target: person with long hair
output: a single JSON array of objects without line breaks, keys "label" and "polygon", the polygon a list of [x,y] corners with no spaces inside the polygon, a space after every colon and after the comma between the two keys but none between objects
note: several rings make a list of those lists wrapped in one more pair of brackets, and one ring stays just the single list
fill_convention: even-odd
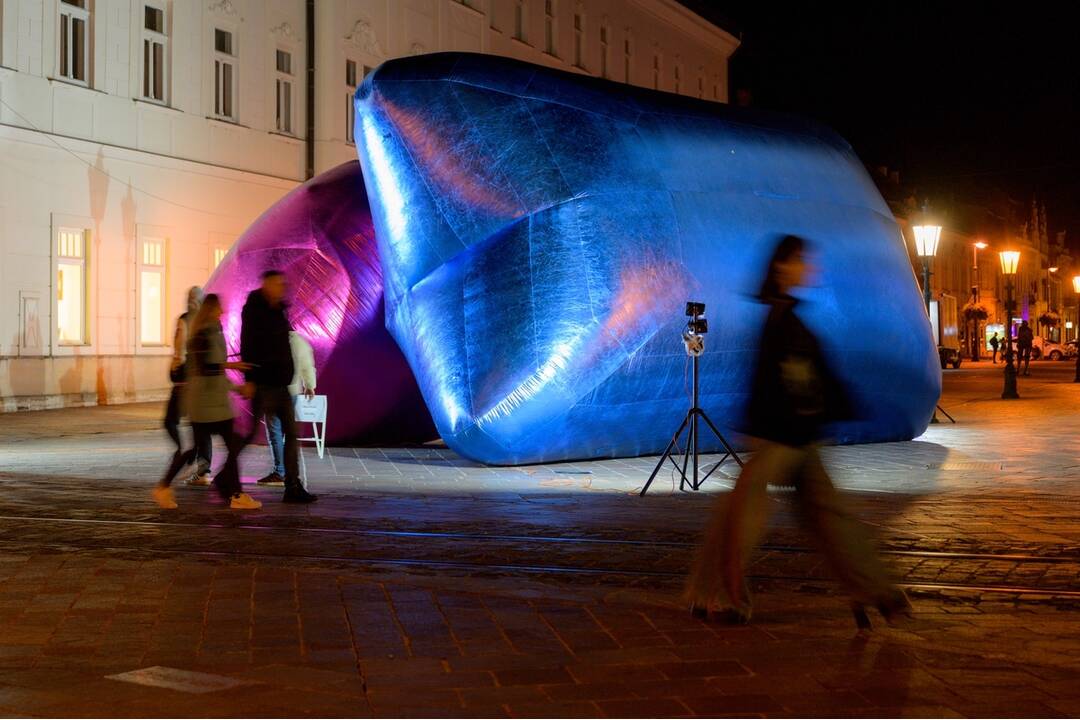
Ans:
[{"label": "person with long hair", "polygon": [[[226,444],[228,456],[224,466],[215,477],[214,484],[218,491],[233,509],[258,509],[262,504],[241,491],[238,458],[244,443],[233,430],[233,412],[228,393],[240,389],[231,384],[225,374],[228,369],[244,371],[250,368],[248,363],[227,361],[227,351],[220,321],[223,310],[218,295],[210,294],[205,297],[191,325],[187,348],[187,373],[184,402],[196,439],[196,447],[202,442],[209,443],[212,435],[219,435]],[[154,500],[163,508],[172,509],[178,507],[170,484],[181,468],[195,459],[196,448],[187,453],[174,459],[153,493]]]},{"label": "person with long hair", "polygon": [[767,486],[795,486],[803,523],[819,542],[835,573],[852,596],[852,607],[861,626],[868,623],[863,606],[875,606],[888,621],[911,610],[905,594],[892,583],[871,542],[868,531],[849,513],[822,463],[818,450],[827,424],[852,417],[852,404],[842,382],[833,374],[817,339],[797,315],[798,300],[791,293],[805,283],[810,270],[804,239],[791,235],[782,238],[773,252],[757,299],[769,308],[760,343],[743,430],[755,440],[752,457],[744,467],[726,504],[718,500],[688,580],[686,594],[693,615],[704,618],[721,613],[730,621],[748,623],[753,610],[745,580],[745,566],[764,531],[768,514]]},{"label": "person with long hair", "polygon": [[[174,334],[173,353],[169,374],[172,387],[163,424],[166,431],[175,446],[174,459],[183,456],[183,451],[179,427],[182,414],[182,404],[181,400],[186,380],[186,349],[192,323],[203,300],[203,290],[196,285],[188,289],[186,311],[178,317]],[[208,438],[201,444],[196,446],[196,466],[188,483],[195,485],[208,485],[212,454],[212,446]]]}]

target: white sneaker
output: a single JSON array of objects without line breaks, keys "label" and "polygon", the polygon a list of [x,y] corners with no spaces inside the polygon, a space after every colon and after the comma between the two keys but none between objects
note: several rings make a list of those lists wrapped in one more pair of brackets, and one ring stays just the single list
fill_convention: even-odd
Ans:
[{"label": "white sneaker", "polygon": [[178,505],[175,500],[174,493],[171,487],[157,486],[152,492],[152,497],[162,509],[176,509]]},{"label": "white sneaker", "polygon": [[187,482],[188,485],[197,486],[209,486],[211,483],[210,475],[206,472],[201,474],[193,474]]},{"label": "white sneaker", "polygon": [[231,498],[230,507],[232,509],[258,509],[262,507],[262,503],[256,500],[246,493],[238,493]]}]

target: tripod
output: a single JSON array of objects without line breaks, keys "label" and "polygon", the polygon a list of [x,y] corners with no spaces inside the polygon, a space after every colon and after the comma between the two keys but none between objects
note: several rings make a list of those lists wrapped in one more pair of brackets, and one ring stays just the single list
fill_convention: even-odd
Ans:
[{"label": "tripod", "polygon": [[[742,460],[706,414],[698,405],[699,395],[699,380],[698,365],[700,352],[692,355],[693,403],[641,491],[640,496],[644,496],[658,473],[668,460],[680,474],[680,490],[684,490],[687,485],[695,492],[728,457],[733,458],[739,466],[743,467]],[[704,476],[699,478],[699,423],[702,419],[726,450],[725,454]],[[673,449],[679,455],[679,440],[683,431],[689,428],[686,447],[681,467],[672,453]],[[689,476],[687,471],[692,459],[692,472]]]}]

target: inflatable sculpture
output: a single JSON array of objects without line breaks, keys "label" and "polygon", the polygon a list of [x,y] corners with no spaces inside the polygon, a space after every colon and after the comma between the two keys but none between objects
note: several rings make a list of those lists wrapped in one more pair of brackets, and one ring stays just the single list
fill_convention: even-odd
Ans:
[{"label": "inflatable sculpture", "polygon": [[389,442],[429,440],[436,435],[413,376],[401,352],[385,328],[381,271],[359,163],[352,161],[324,173],[292,191],[260,216],[235,244],[204,288],[221,296],[226,310],[222,323],[230,353],[239,353],[240,316],[247,294],[260,285],[260,273],[273,267],[284,271],[290,282],[290,319],[294,328],[312,344],[316,363],[318,392],[328,396],[327,442]]},{"label": "inflatable sculpture", "polygon": [[927,319],[897,224],[849,145],[830,131],[801,121],[660,93],[490,56],[442,53],[387,62],[367,78],[356,95],[356,138],[383,267],[387,326],[408,359],[441,436],[460,454],[486,463],[505,464],[660,453],[689,405],[682,334],[684,302],[702,300],[711,326],[701,364],[701,404],[715,421],[731,427],[743,408],[763,310],[750,299],[779,233],[799,234],[812,242],[818,279],[800,309],[862,407],[862,418],[834,428],[838,442],[906,440],[924,431],[940,392],[940,373]]}]

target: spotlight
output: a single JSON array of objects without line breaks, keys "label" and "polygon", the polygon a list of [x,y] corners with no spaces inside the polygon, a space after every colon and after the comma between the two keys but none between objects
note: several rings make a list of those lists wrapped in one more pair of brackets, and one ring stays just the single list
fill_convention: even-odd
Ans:
[{"label": "spotlight", "polygon": [[689,317],[699,316],[705,314],[705,304],[700,302],[688,301],[686,304],[686,308],[685,315]]},{"label": "spotlight", "polygon": [[687,331],[692,334],[701,335],[708,333],[708,323],[706,318],[695,318],[688,321],[687,326]]}]

